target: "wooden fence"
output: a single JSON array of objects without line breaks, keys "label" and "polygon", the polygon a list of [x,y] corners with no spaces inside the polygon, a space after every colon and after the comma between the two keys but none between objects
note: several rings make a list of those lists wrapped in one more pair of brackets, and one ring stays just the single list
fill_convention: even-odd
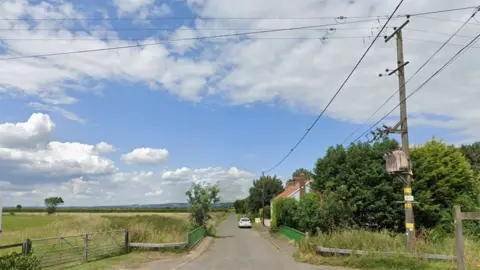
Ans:
[{"label": "wooden fence", "polygon": [[464,245],[463,226],[463,220],[480,220],[480,212],[462,212],[460,206],[456,205],[454,208],[454,218],[455,230],[456,248],[456,252],[457,270],[466,270],[465,259],[465,249]]}]

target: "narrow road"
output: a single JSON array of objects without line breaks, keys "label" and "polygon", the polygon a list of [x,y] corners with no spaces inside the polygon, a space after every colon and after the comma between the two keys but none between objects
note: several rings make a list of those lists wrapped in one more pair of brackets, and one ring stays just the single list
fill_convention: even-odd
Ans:
[{"label": "narrow road", "polygon": [[323,270],[341,269],[340,268],[321,266],[316,266],[305,264],[296,263],[293,259],[290,254],[284,253],[275,248],[269,241],[264,238],[256,231],[252,229],[239,229],[236,224],[238,224],[234,213],[217,228],[217,236],[212,246],[204,254],[192,261],[177,269],[182,270],[264,270],[268,269]]}]

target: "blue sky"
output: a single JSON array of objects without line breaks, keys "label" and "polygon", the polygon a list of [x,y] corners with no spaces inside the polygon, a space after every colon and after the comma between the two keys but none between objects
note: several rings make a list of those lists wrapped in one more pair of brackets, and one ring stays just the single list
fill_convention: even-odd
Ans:
[{"label": "blue sky", "polygon": [[[362,53],[378,22],[372,22],[340,25],[333,35],[321,30],[256,35],[252,38],[169,42],[156,46],[50,57],[0,61],[0,78],[0,192],[6,204],[41,205],[45,196],[62,195],[69,205],[183,202],[185,189],[195,181],[220,182],[224,201],[245,197],[252,180],[279,161],[300,138],[332,96]],[[334,19],[300,20],[286,17],[374,16],[389,14],[396,4],[373,0],[361,2],[304,0],[292,7],[288,1],[244,2],[209,0],[167,1],[137,0],[98,1],[7,1],[0,8],[0,16],[19,20],[0,21],[1,27],[9,30],[0,32],[0,58],[112,47],[152,42],[156,38],[187,38],[252,30],[294,27],[306,25],[340,23]],[[394,45],[378,43],[310,134],[289,158],[272,172],[286,180],[297,167],[311,169],[329,146],[339,143],[370,116],[397,87],[396,77],[377,78],[380,71],[395,64]],[[472,90],[478,77],[469,59],[476,56],[471,52],[409,101],[410,143],[421,144],[433,136],[451,143],[471,142],[478,138],[476,124],[480,120],[476,101],[479,94]],[[414,17],[411,28],[406,30],[405,55],[411,63],[406,71],[410,76],[448,36],[459,27],[459,23]],[[426,1],[406,1],[398,14],[403,14],[474,5],[474,1],[464,0],[454,4],[442,0],[434,5]],[[412,91],[459,48],[453,45],[448,47],[407,86],[407,91]],[[363,128],[362,132],[399,102],[396,96]],[[462,13],[446,13],[435,18],[461,21],[468,17],[470,10]],[[469,25],[463,34],[468,35],[478,31],[478,26]],[[79,19],[67,26],[58,18]],[[452,43],[465,44],[467,39],[454,38]],[[402,18],[391,21],[391,27],[403,23]],[[248,17],[257,19],[232,20],[227,17]],[[326,43],[315,38],[326,35],[330,38]],[[195,20],[166,19],[192,16]],[[168,31],[146,31],[140,29],[172,29]],[[385,122],[394,125],[395,114]],[[284,17],[280,20],[272,20],[268,17]]]}]

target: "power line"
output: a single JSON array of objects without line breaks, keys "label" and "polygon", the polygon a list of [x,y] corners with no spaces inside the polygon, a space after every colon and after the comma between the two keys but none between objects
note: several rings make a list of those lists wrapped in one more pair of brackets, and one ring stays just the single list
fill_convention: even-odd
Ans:
[{"label": "power line", "polygon": [[[66,30],[70,32],[78,31],[93,32],[106,32],[139,31],[237,31],[270,30],[274,30],[277,28],[212,28],[193,28],[189,29],[183,28],[108,28],[104,29],[72,28],[15,28],[11,29],[7,28],[0,28],[0,31],[12,32],[17,31],[64,31]],[[370,28],[329,28],[307,29],[299,29],[305,31],[317,31],[321,30],[325,31],[344,30],[349,30],[372,29]],[[377,21],[377,19],[368,19],[361,22],[368,22]],[[337,25],[346,24],[345,23],[341,23],[331,24],[332,25]]]},{"label": "power line", "polygon": [[368,129],[361,135],[351,143],[354,143],[362,138],[365,134],[371,130],[377,125],[391,114],[394,110],[398,108],[403,101],[407,99],[420,90],[432,79],[436,76],[448,66],[462,54],[471,47],[472,43],[473,44],[480,38],[480,34],[479,34],[471,40],[468,44],[463,47],[448,61],[439,69],[417,88],[413,91],[407,96],[398,104],[390,111]]},{"label": "power line", "polygon": [[[430,43],[437,44],[443,44],[443,42],[439,41],[424,40],[420,39],[410,38],[403,38],[404,40],[420,42]],[[448,46],[455,46],[459,47],[466,46],[463,44],[449,43]],[[469,48],[476,48],[476,49],[480,48],[479,46],[472,46]]]},{"label": "power line", "polygon": [[[250,40],[322,40],[327,41],[331,39],[364,39],[364,36],[333,36],[331,37],[258,37],[260,38],[252,37],[246,37]],[[0,41],[9,41],[7,40],[14,41],[94,41],[98,42],[99,41],[103,41],[102,39],[84,38],[24,38],[8,37],[6,38],[1,38]],[[143,41],[146,39],[133,38],[119,39],[121,38],[105,38],[104,41]],[[168,39],[157,39],[155,40],[169,41],[173,41]]]},{"label": "power line", "polygon": [[[408,31],[417,32],[427,33],[441,35],[448,35],[448,36],[452,35],[451,33],[439,32],[422,29],[418,29],[406,28],[404,30]],[[467,38],[473,38],[473,36],[458,35],[457,33],[456,37]]]},{"label": "power line", "polygon": [[[352,132],[342,143],[342,145],[344,144],[356,133],[369,121],[373,118],[373,116],[381,110],[399,91],[402,87],[403,87],[419,73],[437,54],[449,43],[449,41],[455,37],[469,22],[476,15],[479,10],[478,11],[478,6],[477,9],[455,32],[428,58],[426,62],[419,67],[409,79],[390,96],[372,115],[359,127]],[[395,107],[396,109],[400,104]]]},{"label": "power line", "polygon": [[[204,17],[200,16],[172,17],[161,17],[141,18],[137,17],[121,18],[116,17],[114,18],[84,18],[80,17],[74,18],[37,18],[33,17],[27,18],[1,18],[0,21],[23,21],[27,20],[48,21],[128,21],[132,20],[143,21],[151,21],[174,20],[193,20],[197,19],[202,20],[333,20],[345,20],[349,18],[359,19],[374,18],[382,18],[380,17],[388,18],[388,15],[354,16],[285,16],[263,17]],[[477,6],[465,6],[467,7],[454,8],[439,10],[397,15],[397,17],[403,17],[408,15],[413,16],[419,16],[451,12],[466,10],[475,8]]]},{"label": "power line", "polygon": [[470,9],[474,9],[478,7],[476,6],[470,6],[468,7],[455,8],[449,9],[439,10],[435,11],[425,12],[410,14],[410,16],[419,16],[435,14],[450,12],[457,11],[461,11]]},{"label": "power line", "polygon": [[[463,23],[463,21],[452,20],[448,19],[440,18],[431,17],[423,16],[417,16],[417,18],[420,18],[425,19],[438,21],[452,23]],[[474,23],[472,22],[467,24],[472,25],[479,26],[480,24],[478,23]]]},{"label": "power line", "polygon": [[[175,41],[198,40],[203,40],[221,38],[228,37],[243,36],[255,34],[271,33],[276,32],[290,31],[302,29],[311,29],[319,27],[329,26],[334,25],[338,25],[338,23],[328,24],[305,26],[299,27],[283,28],[271,30],[266,30],[256,31],[237,33],[217,35],[195,37],[189,38],[165,39],[167,40],[160,42],[147,43],[104,48],[64,52],[44,54],[21,56],[17,56],[5,58],[0,58],[0,61],[19,59],[31,58],[46,57],[64,55],[86,53],[103,51],[125,49],[129,48],[144,47],[158,45],[162,44],[166,41],[170,42]],[[341,24],[350,24],[364,22],[364,20],[360,20],[358,21],[345,22]]]},{"label": "power line", "polygon": [[305,133],[290,151],[276,164],[268,170],[261,172],[263,173],[267,173],[278,167],[280,165],[287,159],[300,144],[310,132],[317,123],[334,100],[343,88],[358,67],[372,47],[376,41],[388,24],[392,18],[403,2],[405,0],[400,0],[400,1],[392,13],[376,36],[369,46],[365,51],[358,61],[339,88],[334,95],[330,100],[325,107]]}]

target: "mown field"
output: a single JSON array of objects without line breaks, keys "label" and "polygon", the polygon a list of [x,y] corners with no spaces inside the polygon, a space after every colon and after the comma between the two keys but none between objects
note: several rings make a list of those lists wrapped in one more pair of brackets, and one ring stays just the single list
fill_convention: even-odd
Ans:
[{"label": "mown field", "polygon": [[[175,213],[171,212],[163,213],[90,213],[57,213],[53,215],[48,215],[44,213],[22,213],[24,212],[13,215],[7,214],[3,214],[3,234],[0,240],[0,246],[10,244],[21,243],[26,239],[35,239],[52,237],[77,235],[86,233],[101,232],[123,229],[128,229],[131,242],[152,243],[163,243],[184,242],[186,238],[187,233],[191,228],[188,212]],[[159,258],[159,254],[154,254],[146,255],[139,252],[139,256],[132,254],[122,256],[121,258],[111,260],[115,262],[121,262],[123,257],[126,260],[132,260],[136,258],[140,260],[145,259]],[[215,212],[211,214],[213,223],[219,222],[225,218],[227,212]],[[21,252],[21,247],[4,250],[0,250],[0,256],[13,252]],[[93,267],[102,268],[93,265],[89,263],[89,267]]]}]

